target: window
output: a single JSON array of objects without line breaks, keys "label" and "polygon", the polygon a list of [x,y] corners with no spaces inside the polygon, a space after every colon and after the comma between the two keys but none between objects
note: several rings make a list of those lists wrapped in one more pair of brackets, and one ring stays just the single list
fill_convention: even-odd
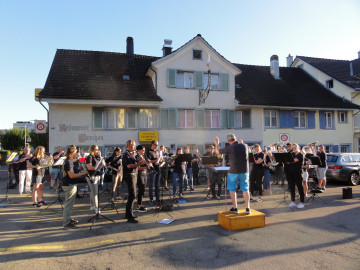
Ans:
[{"label": "window", "polygon": [[349,153],[350,151],[350,145],[341,145],[340,148],[340,152],[343,153]]},{"label": "window", "polygon": [[347,117],[347,112],[343,112],[339,111],[338,114],[338,122],[341,123],[346,123],[348,122]]},{"label": "window", "polygon": [[277,127],[278,125],[278,112],[275,110],[264,110],[264,115],[265,127]]},{"label": "window", "polygon": [[[219,74],[210,74],[211,88],[209,89],[214,90],[218,90],[220,89],[219,84]],[[207,73],[204,73],[203,76],[203,89],[206,89],[208,85],[208,81],[209,77]]]},{"label": "window", "polygon": [[159,115],[159,110],[157,109],[140,109],[139,114],[139,128],[159,128],[159,120],[160,122]]},{"label": "window", "polygon": [[333,88],[333,80],[327,80],[326,83],[326,88],[330,89]]},{"label": "window", "polygon": [[250,117],[250,110],[236,110],[235,113],[235,129],[246,128],[250,128],[250,122],[251,124]]},{"label": "window", "polygon": [[324,145],[325,149],[324,149],[326,153],[330,153],[331,146],[329,145]]},{"label": "window", "polygon": [[346,163],[350,163],[350,156],[346,155],[347,156],[343,156],[341,160],[342,162]]},{"label": "window", "polygon": [[190,110],[180,109],[179,111],[178,109],[178,114],[179,128],[194,128],[194,110]]},{"label": "window", "polygon": [[332,128],[333,126],[332,122],[333,122],[332,116],[332,112],[325,112],[325,128]]},{"label": "window", "polygon": [[176,78],[176,87],[179,88],[193,88],[193,73],[191,72],[181,71],[177,71]]},{"label": "window", "polygon": [[294,127],[297,128],[305,128],[306,126],[306,113],[303,111],[295,111],[294,114]]},{"label": "window", "polygon": [[220,111],[218,110],[205,110],[205,128],[219,128],[220,126]]},{"label": "window", "polygon": [[200,50],[193,50],[193,59],[200,60],[202,59],[202,51]]},{"label": "window", "polygon": [[130,128],[128,129],[136,128],[137,126],[136,115],[137,117],[137,109],[133,108],[105,108],[105,129],[119,129]]}]

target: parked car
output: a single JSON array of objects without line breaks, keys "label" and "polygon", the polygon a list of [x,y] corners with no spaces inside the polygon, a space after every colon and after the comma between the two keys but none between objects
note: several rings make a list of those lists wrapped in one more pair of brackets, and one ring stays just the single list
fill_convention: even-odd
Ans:
[{"label": "parked car", "polygon": [[342,153],[340,154],[327,154],[327,161],[328,169],[326,173],[326,178],[329,180],[334,180],[347,182],[351,185],[358,185],[360,181],[359,173],[360,169],[360,153]]}]

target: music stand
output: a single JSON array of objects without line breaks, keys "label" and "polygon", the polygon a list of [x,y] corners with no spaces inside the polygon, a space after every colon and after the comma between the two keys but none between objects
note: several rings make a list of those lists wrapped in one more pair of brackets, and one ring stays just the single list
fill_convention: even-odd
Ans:
[{"label": "music stand", "polygon": [[[276,161],[276,162],[281,163],[288,163],[288,162],[292,163],[294,162],[294,158],[291,153],[286,152],[284,153],[273,153],[274,157]],[[287,194],[286,196],[286,192],[285,185],[283,187],[283,198],[280,202],[275,208],[275,209],[281,205],[283,203],[287,206],[288,204],[286,200]],[[289,208],[293,211],[295,210],[291,207]]]}]

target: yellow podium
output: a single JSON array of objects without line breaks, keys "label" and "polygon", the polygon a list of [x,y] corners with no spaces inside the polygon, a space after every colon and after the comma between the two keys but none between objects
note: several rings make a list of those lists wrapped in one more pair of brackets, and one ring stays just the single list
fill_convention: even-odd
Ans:
[{"label": "yellow podium", "polygon": [[242,210],[241,211],[240,209],[238,214],[232,213],[229,211],[222,211],[218,212],[218,224],[223,227],[231,231],[237,230],[248,229],[252,228],[265,227],[265,214],[255,210],[251,210],[251,214],[246,216],[245,209]]}]

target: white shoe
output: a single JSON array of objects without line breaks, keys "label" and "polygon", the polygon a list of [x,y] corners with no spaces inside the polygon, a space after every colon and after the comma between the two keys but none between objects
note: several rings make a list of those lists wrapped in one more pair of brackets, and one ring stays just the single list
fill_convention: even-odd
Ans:
[{"label": "white shoe", "polygon": [[304,204],[303,203],[299,203],[297,207],[297,208],[301,209],[304,208]]},{"label": "white shoe", "polygon": [[297,205],[293,202],[292,202],[287,206],[291,207],[295,207]]},{"label": "white shoe", "polygon": [[96,210],[95,211],[96,214],[101,214],[101,213],[100,209]]},{"label": "white shoe", "polygon": [[95,208],[96,207],[92,206],[91,205],[90,210],[95,210]]}]

